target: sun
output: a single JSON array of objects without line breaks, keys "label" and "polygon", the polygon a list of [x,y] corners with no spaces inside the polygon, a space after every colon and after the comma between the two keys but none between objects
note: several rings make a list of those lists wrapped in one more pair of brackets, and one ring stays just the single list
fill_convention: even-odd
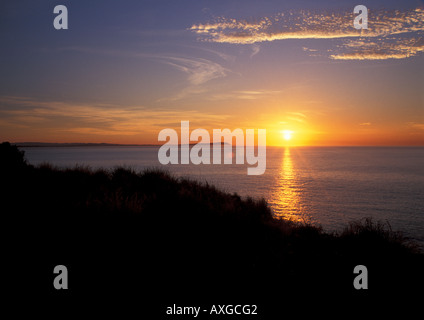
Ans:
[{"label": "sun", "polygon": [[292,138],[293,131],[289,130],[285,130],[281,131],[283,137],[286,141],[290,141]]}]

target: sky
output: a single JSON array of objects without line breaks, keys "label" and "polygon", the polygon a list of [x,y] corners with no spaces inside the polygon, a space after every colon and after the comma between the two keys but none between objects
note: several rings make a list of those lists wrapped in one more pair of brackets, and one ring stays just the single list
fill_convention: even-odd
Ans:
[{"label": "sky", "polygon": [[[416,0],[392,1],[305,0],[287,1],[234,1],[90,0],[0,1],[0,140],[14,142],[80,142],[136,144],[158,144],[158,133],[167,127],[179,131],[181,121],[190,121],[190,129],[267,129],[267,145],[331,146],[339,145],[424,145],[424,2]],[[353,8],[360,4],[368,7],[368,29],[355,30]],[[68,30],[55,30],[53,23],[55,18],[54,7],[60,4],[68,8]]]}]

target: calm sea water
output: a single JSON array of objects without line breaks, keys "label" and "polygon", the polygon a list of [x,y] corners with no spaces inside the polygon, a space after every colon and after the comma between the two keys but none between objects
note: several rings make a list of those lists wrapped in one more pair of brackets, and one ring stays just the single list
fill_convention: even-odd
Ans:
[{"label": "calm sea water", "polygon": [[158,160],[158,147],[36,147],[24,149],[29,163],[36,165],[47,162],[60,167],[73,167],[77,164],[111,169],[117,166],[125,166],[140,170],[153,167],[166,169],[175,175],[210,182],[225,191],[255,198],[265,198],[276,216],[320,224],[326,231],[341,230],[350,221],[366,217],[389,222],[392,227],[424,245],[424,147],[309,147],[287,148],[267,147],[267,168],[265,174],[258,176],[247,176],[247,165],[161,165]]}]

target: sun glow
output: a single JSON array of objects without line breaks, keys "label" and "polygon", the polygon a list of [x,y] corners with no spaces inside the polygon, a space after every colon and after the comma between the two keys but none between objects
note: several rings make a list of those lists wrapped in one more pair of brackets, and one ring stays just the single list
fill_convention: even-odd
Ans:
[{"label": "sun glow", "polygon": [[281,131],[282,135],[284,139],[284,140],[288,141],[292,139],[292,137],[293,131],[289,130],[285,130]]}]

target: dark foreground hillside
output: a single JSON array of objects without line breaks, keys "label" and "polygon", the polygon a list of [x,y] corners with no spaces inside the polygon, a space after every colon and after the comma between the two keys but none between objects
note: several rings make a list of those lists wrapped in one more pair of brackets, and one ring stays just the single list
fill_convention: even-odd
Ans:
[{"label": "dark foreground hillside", "polygon": [[[272,318],[275,312],[281,313],[297,304],[306,306],[297,311],[299,315],[307,311],[308,301],[321,302],[331,310],[336,299],[356,305],[363,303],[375,304],[377,297],[390,299],[416,295],[423,290],[424,258],[413,245],[381,223],[366,220],[352,224],[341,234],[328,234],[316,227],[275,220],[265,202],[224,193],[211,186],[183,179],[178,179],[164,172],[155,170],[138,173],[122,168],[109,172],[84,168],[60,170],[48,166],[34,167],[26,163],[22,153],[15,147],[4,142],[0,147],[1,199],[5,276],[9,283],[8,296],[13,301],[22,301],[25,306],[37,301],[36,307],[57,306],[70,312],[84,306],[98,312],[109,312],[123,302],[122,312],[135,306],[141,315],[147,312],[155,314],[151,319],[166,319],[166,306],[177,304],[184,306],[222,304],[256,304],[260,306],[261,318]],[[56,265],[65,265],[69,272],[69,289],[57,291],[53,286],[53,270]],[[366,265],[369,277],[368,290],[355,290],[353,285],[355,265]],[[28,310],[24,307],[15,312]]]}]

